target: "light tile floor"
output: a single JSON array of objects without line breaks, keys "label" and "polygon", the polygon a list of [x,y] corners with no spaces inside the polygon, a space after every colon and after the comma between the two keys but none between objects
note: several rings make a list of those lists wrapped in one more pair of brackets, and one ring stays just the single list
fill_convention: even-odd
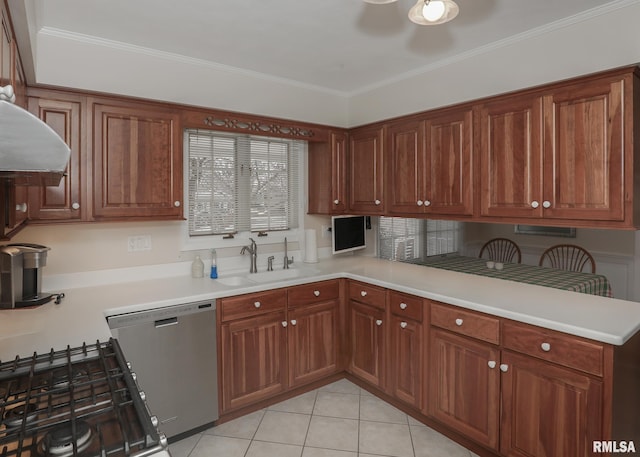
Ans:
[{"label": "light tile floor", "polygon": [[444,436],[420,423],[401,411],[376,397],[347,380],[343,379],[333,383],[234,420],[171,444],[170,451],[173,457],[415,457],[477,457],[476,455]]}]

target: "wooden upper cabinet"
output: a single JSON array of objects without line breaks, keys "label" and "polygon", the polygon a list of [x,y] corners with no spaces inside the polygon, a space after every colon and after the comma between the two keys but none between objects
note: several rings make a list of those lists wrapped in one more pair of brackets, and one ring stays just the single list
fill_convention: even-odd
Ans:
[{"label": "wooden upper cabinet", "polygon": [[38,117],[58,134],[71,149],[70,160],[65,175],[58,186],[34,187],[29,188],[29,218],[34,221],[78,221],[87,219],[86,192],[85,157],[84,144],[85,120],[84,116],[85,104],[84,99],[80,97],[62,97],[55,98],[50,94],[48,99],[43,93],[42,96],[31,96],[28,100],[28,107],[30,112]]},{"label": "wooden upper cabinet", "polygon": [[388,145],[385,157],[388,178],[385,192],[388,213],[400,215],[424,214],[437,215],[473,215],[473,169],[472,165],[473,133],[473,118],[471,108],[466,109],[432,113],[426,120],[414,120],[393,125],[388,128]]},{"label": "wooden upper cabinet", "polygon": [[480,154],[480,212],[482,216],[515,217],[542,217],[542,204],[535,208],[532,202],[539,200],[543,181],[542,174],[543,141],[542,136],[542,99],[539,95],[528,97],[513,97],[482,105],[480,109]]},{"label": "wooden upper cabinet", "polygon": [[383,182],[384,178],[383,161],[383,152],[384,130],[382,126],[374,128],[365,128],[353,131],[350,136],[349,159],[349,206],[350,212],[369,215],[382,214],[384,210]]},{"label": "wooden upper cabinet", "polygon": [[329,142],[310,142],[308,146],[309,150],[308,163],[308,213],[313,214],[344,214],[347,210],[347,159],[348,135],[344,132],[330,132]]},{"label": "wooden upper cabinet", "polygon": [[97,102],[92,105],[93,119],[93,177],[94,195],[93,210],[94,218],[161,219],[182,219],[182,141],[179,115],[169,110],[164,110],[159,107],[147,107],[126,104],[110,105]]},{"label": "wooden upper cabinet", "polygon": [[635,75],[630,73],[587,79],[555,86],[549,89],[500,99],[483,104],[478,108],[480,120],[480,217],[499,217],[496,221],[512,222],[547,219],[550,225],[632,227],[634,212],[633,194],[634,156],[632,139],[634,130],[633,108]]},{"label": "wooden upper cabinet", "polygon": [[473,117],[471,108],[436,113],[426,120],[425,134],[427,161],[426,171],[427,175],[426,181],[427,185],[424,203],[425,210],[430,213],[446,215],[471,215],[473,211]]},{"label": "wooden upper cabinet", "polygon": [[619,221],[624,220],[624,202],[625,196],[624,177],[625,149],[624,82],[620,80],[603,80],[557,90],[544,98],[545,128],[545,179],[543,195],[543,208],[545,217],[573,219]]}]

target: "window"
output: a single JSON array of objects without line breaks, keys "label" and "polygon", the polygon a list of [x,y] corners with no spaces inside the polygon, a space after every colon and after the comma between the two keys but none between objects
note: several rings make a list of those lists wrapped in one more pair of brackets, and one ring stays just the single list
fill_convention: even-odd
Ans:
[{"label": "window", "polygon": [[410,262],[419,262],[429,256],[457,252],[459,248],[461,227],[460,223],[453,221],[430,220],[392,217],[380,217],[378,227],[378,256],[385,259]]},{"label": "window", "polygon": [[263,231],[286,230],[298,227],[299,185],[299,159],[306,146],[306,142],[290,140],[203,130],[187,130],[185,134],[185,148],[188,152],[188,216],[189,236],[225,234],[243,231]]}]

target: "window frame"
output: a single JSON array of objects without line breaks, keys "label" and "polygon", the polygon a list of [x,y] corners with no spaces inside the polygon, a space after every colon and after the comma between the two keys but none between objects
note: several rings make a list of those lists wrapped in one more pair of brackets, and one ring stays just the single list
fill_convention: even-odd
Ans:
[{"label": "window frame", "polygon": [[[189,167],[188,130],[199,130],[186,128],[183,131],[183,193],[184,197],[183,212],[183,220],[181,224],[181,251],[190,251],[241,247],[250,243],[249,239],[252,238],[261,244],[268,244],[283,243],[285,238],[290,242],[300,241],[304,234],[305,224],[307,189],[308,181],[307,176],[308,142],[304,140],[296,140],[304,143],[301,154],[298,158],[298,227],[285,230],[267,231],[267,236],[258,238],[258,233],[247,230],[235,233],[232,238],[225,238],[226,234],[191,236],[189,232],[189,221],[188,217],[189,207]],[[267,135],[245,134],[244,135],[268,138],[274,138]],[[198,129],[214,131],[214,129]]]}]

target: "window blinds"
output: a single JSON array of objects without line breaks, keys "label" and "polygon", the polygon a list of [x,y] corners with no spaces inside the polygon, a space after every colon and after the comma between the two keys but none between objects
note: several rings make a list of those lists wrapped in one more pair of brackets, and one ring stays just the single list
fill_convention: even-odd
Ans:
[{"label": "window blinds", "polygon": [[299,180],[299,161],[305,147],[306,142],[257,136],[241,135],[203,130],[186,130],[186,142],[188,153],[189,232],[191,236],[231,233],[248,230],[257,231],[283,230],[298,227]]},{"label": "window blinds", "polygon": [[427,256],[458,252],[461,224],[454,221],[431,220],[391,217],[380,217],[378,225],[379,257],[386,259],[410,262],[424,260]]}]

